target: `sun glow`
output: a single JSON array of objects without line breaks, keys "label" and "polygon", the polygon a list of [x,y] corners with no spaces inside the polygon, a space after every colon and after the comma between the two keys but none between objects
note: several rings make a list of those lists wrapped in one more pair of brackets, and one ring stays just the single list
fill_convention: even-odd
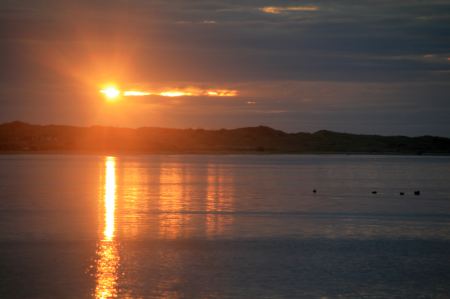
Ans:
[{"label": "sun glow", "polygon": [[121,92],[119,89],[114,86],[108,86],[104,88],[99,91],[103,94],[104,94],[107,99],[112,101],[118,99],[119,95],[120,97]]}]

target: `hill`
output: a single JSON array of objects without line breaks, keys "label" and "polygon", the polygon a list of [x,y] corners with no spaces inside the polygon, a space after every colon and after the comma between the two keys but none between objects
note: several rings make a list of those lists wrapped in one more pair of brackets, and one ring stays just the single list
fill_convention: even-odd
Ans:
[{"label": "hill", "polygon": [[450,138],[427,136],[415,137],[367,135],[361,135],[335,132],[323,130],[313,133],[288,133],[263,126],[232,129],[209,130],[197,129],[175,129],[146,127],[135,129],[98,126],[86,127],[79,127],[55,125],[34,125],[16,121],[0,125],[0,152],[11,152],[24,151],[28,152],[41,151],[87,152],[100,153],[134,152],[141,153],[293,153],[354,153],[391,154],[450,154]]}]

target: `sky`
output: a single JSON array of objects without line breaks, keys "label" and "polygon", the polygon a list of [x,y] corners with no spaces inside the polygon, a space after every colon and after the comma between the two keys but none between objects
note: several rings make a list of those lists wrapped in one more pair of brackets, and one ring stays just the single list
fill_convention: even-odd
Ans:
[{"label": "sky", "polygon": [[[352,133],[417,136],[422,135],[450,136],[450,1],[426,0],[371,1],[367,0],[302,1],[210,0],[79,0],[0,0],[0,122],[19,120],[36,124],[103,125],[130,127],[159,127],[216,129],[264,125],[290,132],[313,132],[323,129]],[[122,91],[141,91],[140,96],[123,96],[115,102],[107,101],[100,90],[111,84]],[[221,96],[215,91],[226,91],[228,96]]]}]

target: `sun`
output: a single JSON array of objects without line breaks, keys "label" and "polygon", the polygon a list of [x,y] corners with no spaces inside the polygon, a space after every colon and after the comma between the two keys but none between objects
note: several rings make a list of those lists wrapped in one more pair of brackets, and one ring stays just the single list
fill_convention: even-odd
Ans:
[{"label": "sun", "polygon": [[110,101],[113,101],[118,99],[121,93],[119,89],[117,87],[113,86],[108,86],[100,90],[101,93],[105,95],[106,99]]}]

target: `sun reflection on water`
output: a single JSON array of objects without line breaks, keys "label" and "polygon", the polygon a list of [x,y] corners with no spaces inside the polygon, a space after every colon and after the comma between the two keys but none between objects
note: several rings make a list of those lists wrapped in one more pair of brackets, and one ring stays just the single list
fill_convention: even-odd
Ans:
[{"label": "sun reflection on water", "polygon": [[166,165],[162,164],[160,168],[160,172],[159,176],[160,182],[160,192],[158,202],[159,205],[158,210],[162,212],[159,216],[158,222],[159,230],[159,238],[172,239],[180,238],[184,233],[183,229],[191,217],[189,214],[181,214],[180,211],[186,210],[186,206],[190,203],[189,193],[185,192],[186,180],[186,174],[181,166],[177,164],[170,164]]},{"label": "sun reflection on water", "polygon": [[105,180],[103,201],[104,205],[103,209],[104,215],[104,224],[103,235],[97,247],[96,276],[96,282],[95,297],[99,299],[102,298],[113,298],[117,297],[117,286],[118,274],[119,258],[117,245],[115,239],[115,220],[116,198],[116,159],[113,157],[107,157],[105,161]]},{"label": "sun reflection on water", "polygon": [[206,216],[206,234],[208,238],[212,238],[226,234],[227,231],[233,223],[233,216],[222,214],[219,212],[229,212],[234,210],[232,200],[233,196],[231,194],[233,190],[231,180],[233,176],[226,176],[222,168],[215,166],[208,165],[207,171],[207,187],[206,204],[205,209],[207,213]]},{"label": "sun reflection on water", "polygon": [[[234,183],[229,172],[220,165],[202,165],[202,167],[194,167],[178,162],[156,164],[159,167],[149,167],[143,162],[138,163],[122,158],[119,166],[116,157],[106,157],[102,163],[102,178],[100,186],[98,239],[95,264],[95,290],[93,295],[98,299],[114,298],[132,296],[135,291],[129,287],[140,283],[144,277],[138,275],[142,269],[135,266],[142,263],[124,250],[128,240],[166,239],[172,240],[195,237],[203,237],[211,239],[230,234],[235,218],[227,213],[234,211]],[[175,277],[165,277],[154,288],[162,294],[169,288],[180,280],[181,276],[175,275]],[[168,268],[175,268],[181,262],[176,256],[165,262]],[[166,297],[177,297],[173,293]],[[119,288],[119,280],[123,287]]]},{"label": "sun reflection on water", "polygon": [[116,162],[114,157],[107,157],[105,163],[105,187],[104,196],[105,214],[104,223],[105,221],[104,230],[104,236],[103,241],[112,241],[114,237],[115,229],[115,218],[116,196],[116,177],[115,173],[116,169]]}]

